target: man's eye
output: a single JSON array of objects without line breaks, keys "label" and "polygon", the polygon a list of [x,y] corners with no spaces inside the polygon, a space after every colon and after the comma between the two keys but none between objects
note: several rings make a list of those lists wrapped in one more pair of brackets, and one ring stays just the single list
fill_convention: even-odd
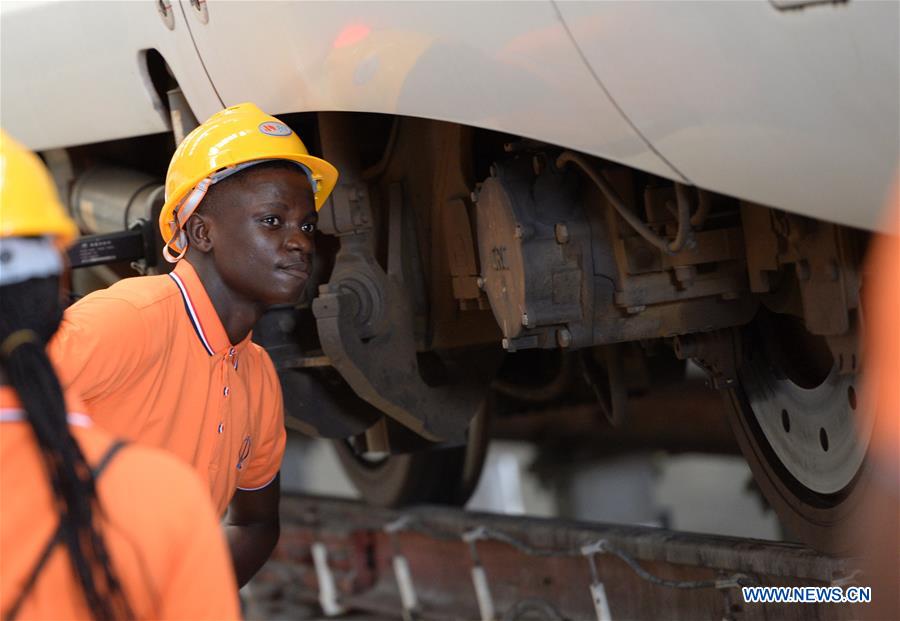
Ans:
[{"label": "man's eye", "polygon": [[305,223],[301,225],[301,231],[307,234],[311,234],[315,232],[316,228],[316,223]]},{"label": "man's eye", "polygon": [[277,216],[268,216],[264,218],[263,217],[262,222],[271,226],[277,226],[281,224],[281,219]]}]

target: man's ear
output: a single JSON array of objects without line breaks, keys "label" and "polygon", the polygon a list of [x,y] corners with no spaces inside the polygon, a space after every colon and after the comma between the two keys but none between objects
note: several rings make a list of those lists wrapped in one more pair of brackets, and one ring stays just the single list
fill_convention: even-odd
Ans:
[{"label": "man's ear", "polygon": [[213,248],[213,243],[210,236],[210,222],[204,215],[195,213],[188,220],[185,227],[185,232],[188,238],[189,246],[205,253],[209,252]]}]

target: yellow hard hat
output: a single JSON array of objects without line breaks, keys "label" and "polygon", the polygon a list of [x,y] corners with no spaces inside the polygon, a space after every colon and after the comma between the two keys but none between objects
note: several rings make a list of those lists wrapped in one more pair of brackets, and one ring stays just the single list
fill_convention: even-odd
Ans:
[{"label": "yellow hard hat", "polygon": [[29,237],[52,236],[60,247],[68,245],[78,234],[78,229],[59,200],[55,186],[48,171],[43,163],[37,156],[0,129],[0,237]]},{"label": "yellow hard hat", "polygon": [[[165,241],[164,256],[171,262],[177,261],[187,249],[187,239],[182,230],[211,185],[244,168],[264,161],[285,160],[297,163],[306,171],[313,189],[316,210],[321,209],[336,184],[339,172],[327,161],[311,156],[298,136],[284,123],[262,111],[253,103],[243,103],[218,112],[190,133],[177,148],[168,168],[165,187],[165,202],[159,218],[160,230]],[[177,252],[178,256],[172,256],[171,250]]]}]

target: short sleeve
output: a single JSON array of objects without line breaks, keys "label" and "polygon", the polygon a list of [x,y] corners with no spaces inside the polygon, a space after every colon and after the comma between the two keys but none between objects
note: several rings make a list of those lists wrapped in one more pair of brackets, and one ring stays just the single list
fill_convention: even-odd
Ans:
[{"label": "short sleeve", "polygon": [[121,299],[92,294],[67,309],[60,327],[48,346],[48,351],[64,387],[88,401],[102,394],[116,390],[125,384],[134,371],[138,368],[145,352],[148,335],[141,313],[130,303]]},{"label": "short sleeve", "polygon": [[283,402],[280,384],[274,367],[267,353],[260,348],[256,350],[260,360],[260,379],[259,384],[261,408],[253,416],[258,417],[257,424],[258,434],[247,466],[243,469],[238,482],[238,489],[244,491],[254,491],[268,485],[279,472],[286,445],[286,430],[284,424]]}]

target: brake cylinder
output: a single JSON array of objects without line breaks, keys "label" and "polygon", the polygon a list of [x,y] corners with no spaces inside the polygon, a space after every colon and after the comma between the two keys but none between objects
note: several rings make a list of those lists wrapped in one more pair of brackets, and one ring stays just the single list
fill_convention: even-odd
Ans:
[{"label": "brake cylinder", "polygon": [[86,171],[75,180],[71,195],[70,204],[73,215],[80,229],[87,234],[102,234],[123,231],[132,227],[141,217],[153,223],[164,201],[164,186],[159,180],[138,171],[107,165],[98,165]]}]

